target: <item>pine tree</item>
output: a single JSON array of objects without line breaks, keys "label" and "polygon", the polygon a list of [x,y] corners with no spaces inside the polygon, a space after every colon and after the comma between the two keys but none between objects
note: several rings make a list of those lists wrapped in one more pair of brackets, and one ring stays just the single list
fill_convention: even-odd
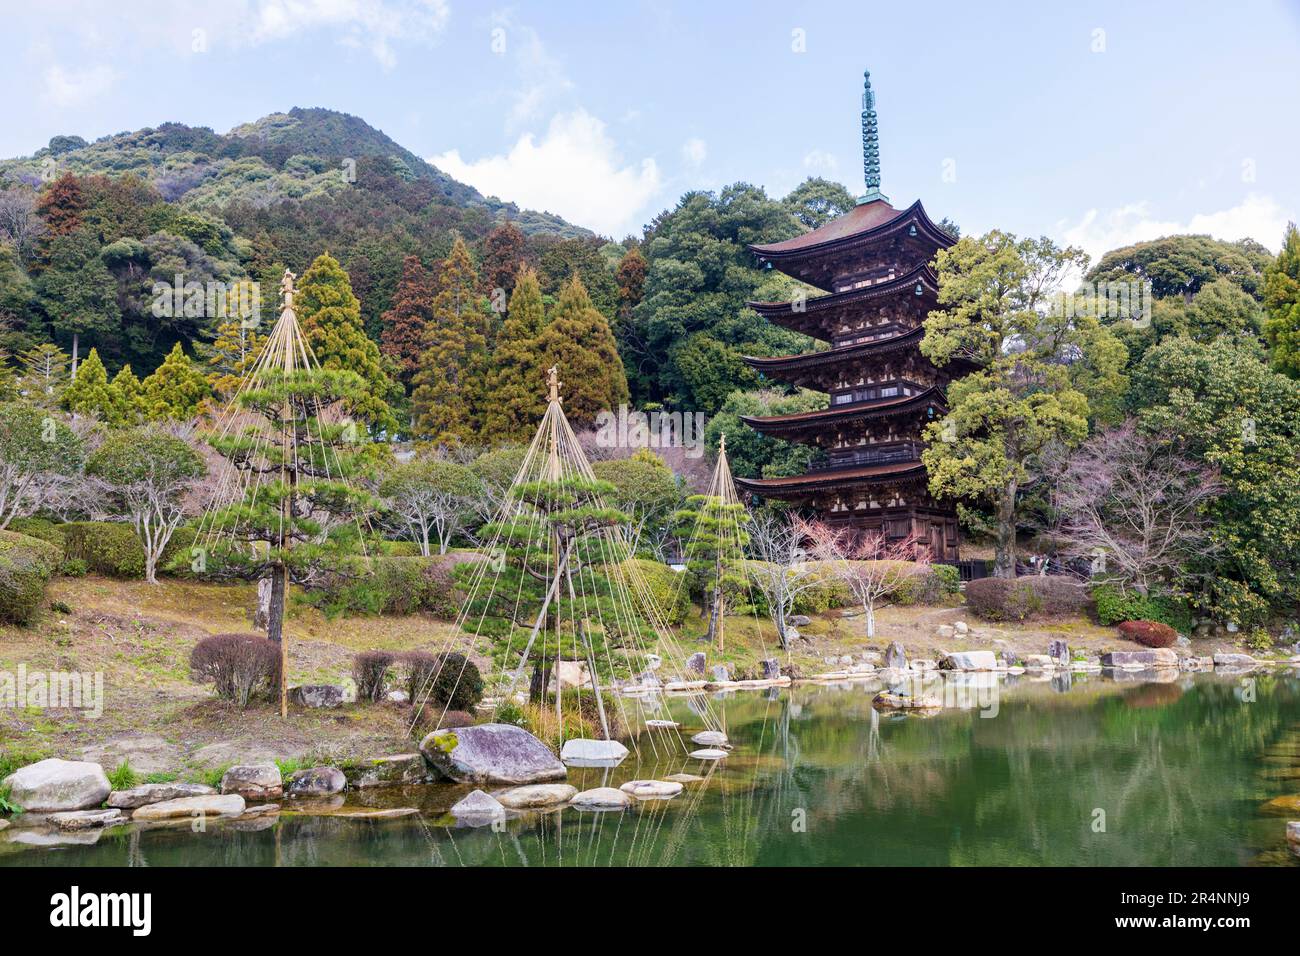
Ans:
[{"label": "pine tree", "polygon": [[1292,378],[1300,378],[1300,236],[1295,223],[1289,223],[1282,248],[1276,260],[1265,269],[1264,290],[1264,304],[1268,315],[1265,325],[1265,333],[1272,350],[1272,364],[1276,369]]},{"label": "pine tree", "polygon": [[565,384],[565,412],[575,429],[593,425],[599,412],[616,408],[628,401],[629,393],[626,377],[613,334],[603,314],[594,307],[580,278],[575,274],[563,289],[539,340],[539,350],[545,367],[556,365]]},{"label": "pine tree", "polygon": [[65,351],[52,343],[43,343],[21,353],[18,357],[21,369],[21,383],[27,399],[33,403],[49,405],[58,401],[59,393],[69,384],[66,380],[70,359]]},{"label": "pine tree", "polygon": [[203,404],[211,395],[211,389],[206,378],[181,348],[178,342],[161,365],[142,382],[144,412],[150,420],[187,420],[197,415]]},{"label": "pine tree", "polygon": [[483,438],[491,444],[527,441],[546,408],[545,369],[539,350],[539,338],[545,324],[544,308],[541,290],[536,274],[531,268],[522,267],[515,282],[507,316],[493,353],[484,417]]},{"label": "pine tree", "polygon": [[214,394],[223,399],[232,397],[244,377],[256,362],[266,341],[267,336],[260,334],[256,328],[247,326],[244,322],[236,320],[224,323],[218,327],[217,334],[213,342],[200,347],[211,370],[207,377]]},{"label": "pine tree", "polygon": [[414,379],[416,387],[412,400],[417,428],[438,443],[453,445],[470,444],[479,437],[487,373],[486,304],[478,291],[478,279],[464,241],[457,236],[449,257],[443,262],[438,279],[438,291],[433,303],[431,323],[427,331],[419,368]]},{"label": "pine tree", "polygon": [[408,386],[419,368],[419,358],[424,346],[424,337],[432,319],[433,283],[429,274],[416,255],[404,258],[402,273],[389,310],[382,315],[381,351],[398,365],[402,382]]},{"label": "pine tree", "polygon": [[92,348],[86,358],[80,363],[74,380],[63,393],[61,400],[64,407],[75,414],[92,415],[103,421],[112,421],[116,414],[117,401],[108,379],[107,373],[96,349]]},{"label": "pine tree", "polygon": [[378,346],[365,334],[358,300],[352,291],[348,274],[328,252],[317,257],[299,282],[296,302],[305,338],[322,368],[352,371],[361,376],[367,386],[367,395],[355,412],[376,431],[394,431],[398,426],[388,401],[395,397],[394,387],[385,370]]}]

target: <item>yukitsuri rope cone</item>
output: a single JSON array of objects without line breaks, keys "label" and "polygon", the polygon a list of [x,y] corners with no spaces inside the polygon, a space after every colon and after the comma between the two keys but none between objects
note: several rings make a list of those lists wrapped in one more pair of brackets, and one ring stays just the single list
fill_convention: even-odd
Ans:
[{"label": "yukitsuri rope cone", "polygon": [[[341,571],[349,557],[365,557],[365,535],[362,530],[368,497],[348,484],[344,448],[356,444],[358,426],[348,418],[344,408],[364,391],[364,382],[355,373],[321,368],[304,336],[294,309],[294,274],[286,269],[281,282],[282,310],[258,356],[219,415],[206,440],[227,460],[196,531],[194,571],[270,582],[267,634],[281,648],[280,716],[287,716],[287,644],[282,635],[289,580],[303,583],[312,575]],[[329,533],[343,523],[355,523],[357,532],[351,551],[331,547]]]},{"label": "yukitsuri rope cone", "polygon": [[[494,520],[483,528],[480,558],[463,582],[464,602],[437,665],[414,702],[413,729],[429,700],[449,661],[462,661],[451,685],[456,687],[466,668],[465,659],[447,655],[465,634],[492,639],[494,666],[489,682],[500,691],[487,701],[494,717],[504,706],[516,707],[516,695],[527,678],[529,703],[552,707],[562,741],[578,738],[572,729],[583,725],[580,703],[589,694],[602,738],[611,739],[615,716],[638,748],[643,735],[656,753],[689,750],[675,723],[652,718],[662,704],[658,692],[699,692],[691,706],[710,730],[718,726],[701,681],[684,677],[685,655],[633,554],[626,532],[628,517],[606,503],[613,486],[597,479],[563,411],[558,368],[548,370],[546,410]],[[578,674],[576,694],[562,693],[561,663]],[[433,726],[440,724],[449,707],[444,702]]]}]

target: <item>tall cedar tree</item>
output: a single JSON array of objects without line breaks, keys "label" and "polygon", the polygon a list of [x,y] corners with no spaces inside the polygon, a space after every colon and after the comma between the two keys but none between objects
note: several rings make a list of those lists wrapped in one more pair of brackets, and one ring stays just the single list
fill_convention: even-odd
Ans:
[{"label": "tall cedar tree", "polygon": [[82,224],[82,215],[85,209],[85,200],[79,181],[70,173],[66,173],[49,185],[38,201],[36,209],[47,226],[47,238],[52,239],[77,230]]},{"label": "tall cedar tree", "polygon": [[382,315],[381,350],[397,364],[401,381],[408,387],[419,367],[419,357],[423,349],[424,336],[432,320],[433,281],[417,256],[407,255],[403,262],[402,273],[389,310]]},{"label": "tall cedar tree", "polygon": [[213,342],[202,349],[210,370],[207,377],[213,392],[225,401],[234,396],[241,381],[255,365],[267,338],[254,327],[238,319],[220,324]]},{"label": "tall cedar tree", "polygon": [[545,324],[544,306],[538,277],[531,268],[522,267],[514,283],[507,318],[498,337],[489,379],[488,396],[484,413],[483,438],[492,444],[528,441],[546,409],[545,384],[545,368],[539,350],[539,339]]},{"label": "tall cedar tree", "polygon": [[514,285],[520,269],[525,263],[525,236],[512,222],[505,222],[491,231],[484,240],[481,262],[484,294],[491,298],[497,289],[502,289],[507,297],[513,294]]},{"label": "tall cedar tree", "polygon": [[117,417],[118,395],[109,382],[106,370],[96,349],[92,348],[84,360],[79,364],[75,378],[62,395],[61,404],[74,414],[93,415],[104,421],[112,421]]},{"label": "tall cedar tree", "polygon": [[558,366],[564,386],[566,414],[574,428],[584,428],[593,425],[599,412],[616,408],[629,399],[628,383],[612,332],[603,314],[594,307],[580,278],[575,274],[563,289],[539,340],[539,347],[544,367]]},{"label": "tall cedar tree", "polygon": [[631,313],[643,298],[647,271],[647,261],[637,246],[633,246],[624,255],[617,268],[615,275],[619,290],[619,322],[631,322]]},{"label": "tall cedar tree", "polygon": [[412,400],[417,429],[439,443],[454,446],[474,443],[479,438],[487,367],[487,306],[478,290],[478,279],[465,242],[458,236],[449,256],[442,264],[438,278],[438,291],[433,303],[432,316],[418,370],[414,380],[416,387]]},{"label": "tall cedar tree", "polygon": [[367,386],[365,396],[354,411],[375,431],[395,431],[398,425],[388,401],[395,396],[393,383],[386,374],[379,348],[365,333],[360,312],[360,303],[352,291],[348,275],[337,260],[327,252],[317,257],[298,283],[296,302],[304,335],[322,368],[351,371],[361,376]]}]

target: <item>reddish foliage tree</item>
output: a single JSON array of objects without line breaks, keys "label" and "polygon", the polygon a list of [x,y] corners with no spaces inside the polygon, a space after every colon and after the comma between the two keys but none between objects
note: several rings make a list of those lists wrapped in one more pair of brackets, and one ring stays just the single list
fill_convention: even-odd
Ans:
[{"label": "reddish foliage tree", "polygon": [[513,289],[516,275],[526,259],[525,235],[511,222],[507,221],[494,229],[484,239],[481,258],[481,276],[484,294],[491,299],[497,289],[503,290],[502,303],[506,302]]},{"label": "reddish foliage tree", "polygon": [[1095,575],[1145,594],[1162,586],[1175,586],[1184,578],[1186,561],[1214,547],[1204,509],[1224,491],[1217,472],[1181,455],[1179,442],[1169,435],[1144,433],[1132,420],[1095,434],[1070,456],[1057,481],[1054,504],[1059,515],[1059,533],[1067,555],[1092,559]]},{"label": "reddish foliage tree", "polygon": [[402,275],[393,298],[391,308],[382,315],[381,350],[398,364],[402,381],[408,384],[418,367],[419,356],[424,347],[424,336],[432,317],[433,284],[427,271],[416,256],[411,255],[404,258]]},{"label": "reddish foliage tree", "polygon": [[85,200],[78,179],[70,173],[66,173],[51,184],[40,197],[37,204],[37,212],[45,222],[50,238],[71,232],[80,227],[82,223],[82,214],[85,208]]}]

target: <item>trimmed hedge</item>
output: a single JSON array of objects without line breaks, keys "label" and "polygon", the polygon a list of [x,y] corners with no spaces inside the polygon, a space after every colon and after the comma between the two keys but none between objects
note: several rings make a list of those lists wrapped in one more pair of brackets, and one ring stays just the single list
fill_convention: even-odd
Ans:
[{"label": "trimmed hedge", "polygon": [[894,596],[896,603],[905,606],[923,605],[928,606],[942,606],[951,602],[961,592],[959,570],[952,565],[932,564],[913,576],[900,587]]},{"label": "trimmed hedge", "polygon": [[478,667],[463,655],[453,652],[438,654],[422,651],[412,651],[401,656],[407,672],[407,689],[411,702],[418,707],[428,702],[437,708],[471,713],[483,697],[484,683]]},{"label": "trimmed hedge", "polygon": [[1122,635],[1143,645],[1150,648],[1167,648],[1174,644],[1178,636],[1177,631],[1169,625],[1160,622],[1144,620],[1123,621],[1117,628]]},{"label": "trimmed hedge", "polygon": [[1192,615],[1187,603],[1173,598],[1145,596],[1135,591],[1123,591],[1111,584],[1102,584],[1093,588],[1091,594],[1096,604],[1097,621],[1102,625],[1111,626],[1127,621],[1143,620],[1160,622],[1169,626],[1179,633],[1189,633],[1192,629]]},{"label": "trimmed hedge", "polygon": [[22,625],[30,623],[43,603],[46,585],[60,563],[59,549],[52,543],[31,536],[3,530],[0,534],[0,622]]},{"label": "trimmed hedge", "polygon": [[1085,590],[1071,578],[1060,576],[1026,576],[1013,579],[1005,578],[986,578],[968,582],[965,589],[966,602],[972,613],[986,620],[1005,622],[1009,621],[1022,622],[1030,619],[1055,617],[1083,613],[1089,605],[1089,598]]},{"label": "trimmed hedge", "polygon": [[[64,538],[64,558],[66,562],[79,564],[87,572],[117,578],[143,578],[145,566],[144,548],[131,524],[122,522],[78,521],[60,525]],[[160,573],[166,573],[170,562],[177,556],[189,552],[195,537],[194,529],[185,526],[176,528],[157,566]],[[188,570],[188,561],[180,563]]]},{"label": "trimmed hedge", "polygon": [[57,546],[62,554],[65,545],[65,536],[63,530],[63,526],[48,519],[35,517],[25,517],[11,520],[6,530],[41,539]]}]

